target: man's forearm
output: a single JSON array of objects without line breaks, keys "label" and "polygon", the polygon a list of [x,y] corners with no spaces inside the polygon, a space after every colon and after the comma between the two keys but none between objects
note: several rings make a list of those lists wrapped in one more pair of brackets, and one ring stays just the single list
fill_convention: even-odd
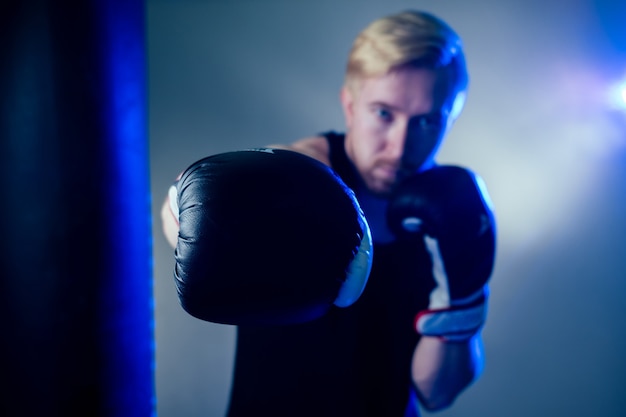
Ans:
[{"label": "man's forearm", "polygon": [[418,397],[425,408],[431,410],[438,410],[450,406],[458,395],[462,391],[476,379],[482,371],[484,363],[484,355],[481,337],[479,333],[467,341],[459,342],[447,342],[439,338],[426,336],[422,337],[415,350],[412,365],[412,378]]}]

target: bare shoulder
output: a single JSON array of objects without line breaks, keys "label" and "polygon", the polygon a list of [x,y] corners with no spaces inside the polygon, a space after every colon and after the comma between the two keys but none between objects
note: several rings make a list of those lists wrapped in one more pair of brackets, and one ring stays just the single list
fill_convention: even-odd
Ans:
[{"label": "bare shoulder", "polygon": [[274,144],[267,147],[282,149],[292,150],[306,155],[318,160],[326,165],[330,165],[329,154],[329,147],[326,138],[319,136],[317,136],[303,138],[289,144]]}]

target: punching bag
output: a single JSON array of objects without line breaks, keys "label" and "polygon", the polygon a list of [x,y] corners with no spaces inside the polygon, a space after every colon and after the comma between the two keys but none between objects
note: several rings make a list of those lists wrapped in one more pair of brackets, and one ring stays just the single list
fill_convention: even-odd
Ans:
[{"label": "punching bag", "polygon": [[7,1],[0,9],[0,166],[3,180],[0,228],[2,232],[1,283],[2,350],[0,355],[3,399],[0,403],[0,416],[148,416],[154,414],[153,349],[149,175],[147,149],[144,2],[136,0],[27,1]]}]

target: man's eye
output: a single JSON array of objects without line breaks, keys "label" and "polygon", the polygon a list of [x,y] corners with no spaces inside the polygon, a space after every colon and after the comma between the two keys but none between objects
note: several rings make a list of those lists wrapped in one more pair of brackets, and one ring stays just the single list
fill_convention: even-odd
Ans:
[{"label": "man's eye", "polygon": [[375,113],[378,118],[385,121],[390,121],[392,120],[392,116],[391,112],[383,108],[377,108],[376,110],[375,108]]},{"label": "man's eye", "polygon": [[441,127],[443,123],[443,121],[441,117],[431,116],[421,116],[417,121],[417,123],[420,129],[437,129]]}]

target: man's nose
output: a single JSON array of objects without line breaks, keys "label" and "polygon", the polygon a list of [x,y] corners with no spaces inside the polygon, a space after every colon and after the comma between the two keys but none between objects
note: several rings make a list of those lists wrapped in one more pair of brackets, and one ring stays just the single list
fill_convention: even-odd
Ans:
[{"label": "man's nose", "polygon": [[403,122],[399,122],[392,130],[389,135],[388,144],[388,157],[396,161],[401,161],[405,152],[405,148],[407,143],[408,138],[409,128],[408,123]]},{"label": "man's nose", "polygon": [[418,168],[422,161],[423,154],[425,150],[424,145],[428,143],[427,136],[425,136],[422,128],[420,118],[416,119],[412,119],[407,123],[404,136],[402,160],[402,165],[404,169],[412,171]]}]

